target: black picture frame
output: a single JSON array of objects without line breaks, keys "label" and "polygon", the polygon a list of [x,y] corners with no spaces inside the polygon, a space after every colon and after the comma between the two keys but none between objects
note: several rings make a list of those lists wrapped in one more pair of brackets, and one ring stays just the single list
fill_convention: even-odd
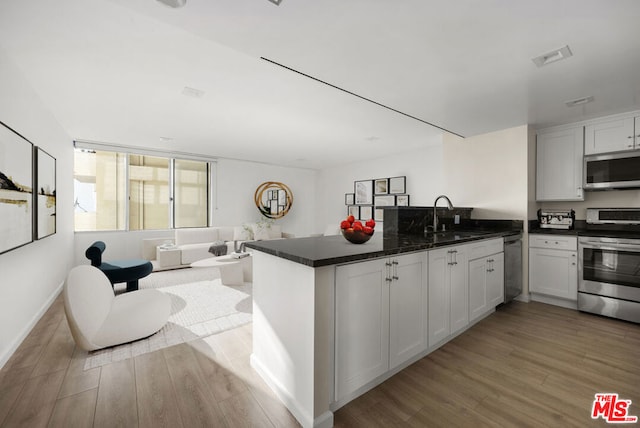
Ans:
[{"label": "black picture frame", "polygon": [[406,176],[399,176],[397,177],[393,177],[389,178],[389,184],[388,186],[390,194],[406,194]]},{"label": "black picture frame", "polygon": [[34,147],[33,143],[4,123],[0,121],[0,238],[0,254],[4,253],[31,243],[34,239],[35,202],[34,191]]},{"label": "black picture frame", "polygon": [[384,209],[375,207],[377,208],[374,208],[374,217],[373,217],[376,222],[383,222],[384,220]]},{"label": "black picture frame", "polygon": [[354,181],[354,189],[355,201],[354,201],[356,205],[369,205],[373,204],[373,180],[360,180],[358,181]]},{"label": "black picture frame", "polygon": [[380,178],[374,180],[374,195],[379,195],[388,194],[389,192],[389,179],[387,178]]},{"label": "black picture frame", "polygon": [[388,195],[376,195],[374,199],[374,204],[376,207],[385,206],[395,206],[396,204],[396,195],[390,194]]},{"label": "black picture frame", "polygon": [[35,178],[36,200],[35,209],[36,213],[35,232],[35,239],[39,240],[52,235],[56,233],[56,212],[57,208],[56,193],[56,159],[40,147],[35,147],[34,161],[35,163]]},{"label": "black picture frame", "polygon": [[354,205],[355,203],[355,194],[353,193],[345,193],[345,205]]},{"label": "black picture frame", "polygon": [[360,217],[360,206],[356,205],[350,205],[352,206],[347,206],[347,216],[352,215],[353,215],[355,219],[359,219]]},{"label": "black picture frame", "polygon": [[396,195],[396,205],[399,206],[409,206],[410,204],[410,195],[406,194],[401,194],[403,195]]},{"label": "black picture frame", "polygon": [[364,206],[360,206],[359,215],[359,219],[365,221],[370,219],[373,218],[373,206],[371,205]]}]

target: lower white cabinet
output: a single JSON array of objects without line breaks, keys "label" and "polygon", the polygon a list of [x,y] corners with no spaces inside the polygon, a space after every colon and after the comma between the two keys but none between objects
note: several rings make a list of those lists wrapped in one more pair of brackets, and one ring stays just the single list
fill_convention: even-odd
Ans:
[{"label": "lower white cabinet", "polygon": [[464,245],[428,251],[429,267],[428,307],[429,333],[428,339],[430,347],[467,326],[469,321],[468,304],[468,274],[467,257]]},{"label": "lower white cabinet", "polygon": [[504,302],[504,253],[501,252],[487,256],[475,259],[469,261],[469,318],[470,322],[479,318],[498,305]]},{"label": "lower white cabinet", "polygon": [[577,301],[577,237],[546,235],[539,234],[530,236],[529,263],[529,286],[530,292]]},{"label": "lower white cabinet", "polygon": [[427,273],[426,252],[421,252],[336,267],[335,320],[335,400],[339,401],[379,376],[401,364],[426,349],[427,331]]}]

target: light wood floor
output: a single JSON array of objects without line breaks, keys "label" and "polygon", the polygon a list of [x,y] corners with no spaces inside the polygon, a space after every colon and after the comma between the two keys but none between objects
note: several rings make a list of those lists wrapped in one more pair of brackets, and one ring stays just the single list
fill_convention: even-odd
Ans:
[{"label": "light wood floor", "polygon": [[[593,421],[589,417],[594,394],[598,392],[617,392],[621,398],[632,400],[631,415],[640,415],[640,326],[537,303],[512,302],[451,342],[337,411],[334,418],[336,427],[372,427],[503,426],[526,427],[606,426],[603,420]],[[251,325],[220,334],[83,372],[83,351],[76,350],[65,320],[61,302],[58,298],[0,373],[0,427],[245,427],[294,427],[297,422],[250,368]]]}]

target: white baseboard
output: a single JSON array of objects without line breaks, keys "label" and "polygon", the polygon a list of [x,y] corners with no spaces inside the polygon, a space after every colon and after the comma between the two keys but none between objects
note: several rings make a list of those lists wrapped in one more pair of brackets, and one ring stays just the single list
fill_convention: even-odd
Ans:
[{"label": "white baseboard", "polygon": [[333,412],[327,411],[314,419],[300,404],[264,366],[252,353],[250,359],[251,365],[289,410],[301,425],[305,428],[329,428],[333,426]]},{"label": "white baseboard", "polygon": [[16,350],[28,335],[33,328],[46,312],[60,293],[64,284],[64,281],[59,284],[52,294],[45,302],[37,313],[32,318],[28,324],[23,329],[20,333],[0,357],[0,369],[2,369]]},{"label": "white baseboard", "polygon": [[566,308],[571,309],[577,310],[577,299],[576,301],[550,296],[543,295],[541,294],[531,293],[531,300],[534,301],[553,305]]}]

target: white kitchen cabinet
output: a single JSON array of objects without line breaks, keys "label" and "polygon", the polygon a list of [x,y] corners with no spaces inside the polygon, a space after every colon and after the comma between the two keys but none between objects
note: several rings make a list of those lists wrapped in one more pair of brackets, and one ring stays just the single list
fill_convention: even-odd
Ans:
[{"label": "white kitchen cabinet", "polygon": [[577,278],[578,274],[577,263],[577,237],[532,234],[530,238],[529,259],[529,288],[531,293],[537,293],[573,301],[577,301]]},{"label": "white kitchen cabinet", "polygon": [[640,138],[635,135],[640,133],[640,129],[637,124],[638,122],[638,117],[630,116],[624,117],[614,116],[589,124],[585,126],[585,155],[631,150],[640,148]]},{"label": "white kitchen cabinet", "polygon": [[340,266],[336,268],[335,317],[335,357],[336,401],[339,401],[374,379],[426,349],[427,332],[426,327],[427,294],[426,253],[422,252]]},{"label": "white kitchen cabinet", "polygon": [[391,258],[392,280],[389,284],[390,290],[389,321],[389,344],[390,366],[391,370],[427,348],[427,274],[426,253],[422,252]]},{"label": "white kitchen cabinet", "polygon": [[428,304],[429,346],[433,346],[444,339],[467,326],[469,321],[468,304],[468,273],[467,258],[464,245],[460,246],[450,247],[429,251],[429,267],[428,271],[429,283]]},{"label": "white kitchen cabinet", "polygon": [[536,151],[537,155],[536,176],[536,201],[584,201],[583,180],[584,127],[574,127],[544,130],[538,131]]},{"label": "white kitchen cabinet", "polygon": [[469,261],[469,321],[471,322],[481,317],[504,301],[504,254],[501,250],[501,252],[478,258]]}]

